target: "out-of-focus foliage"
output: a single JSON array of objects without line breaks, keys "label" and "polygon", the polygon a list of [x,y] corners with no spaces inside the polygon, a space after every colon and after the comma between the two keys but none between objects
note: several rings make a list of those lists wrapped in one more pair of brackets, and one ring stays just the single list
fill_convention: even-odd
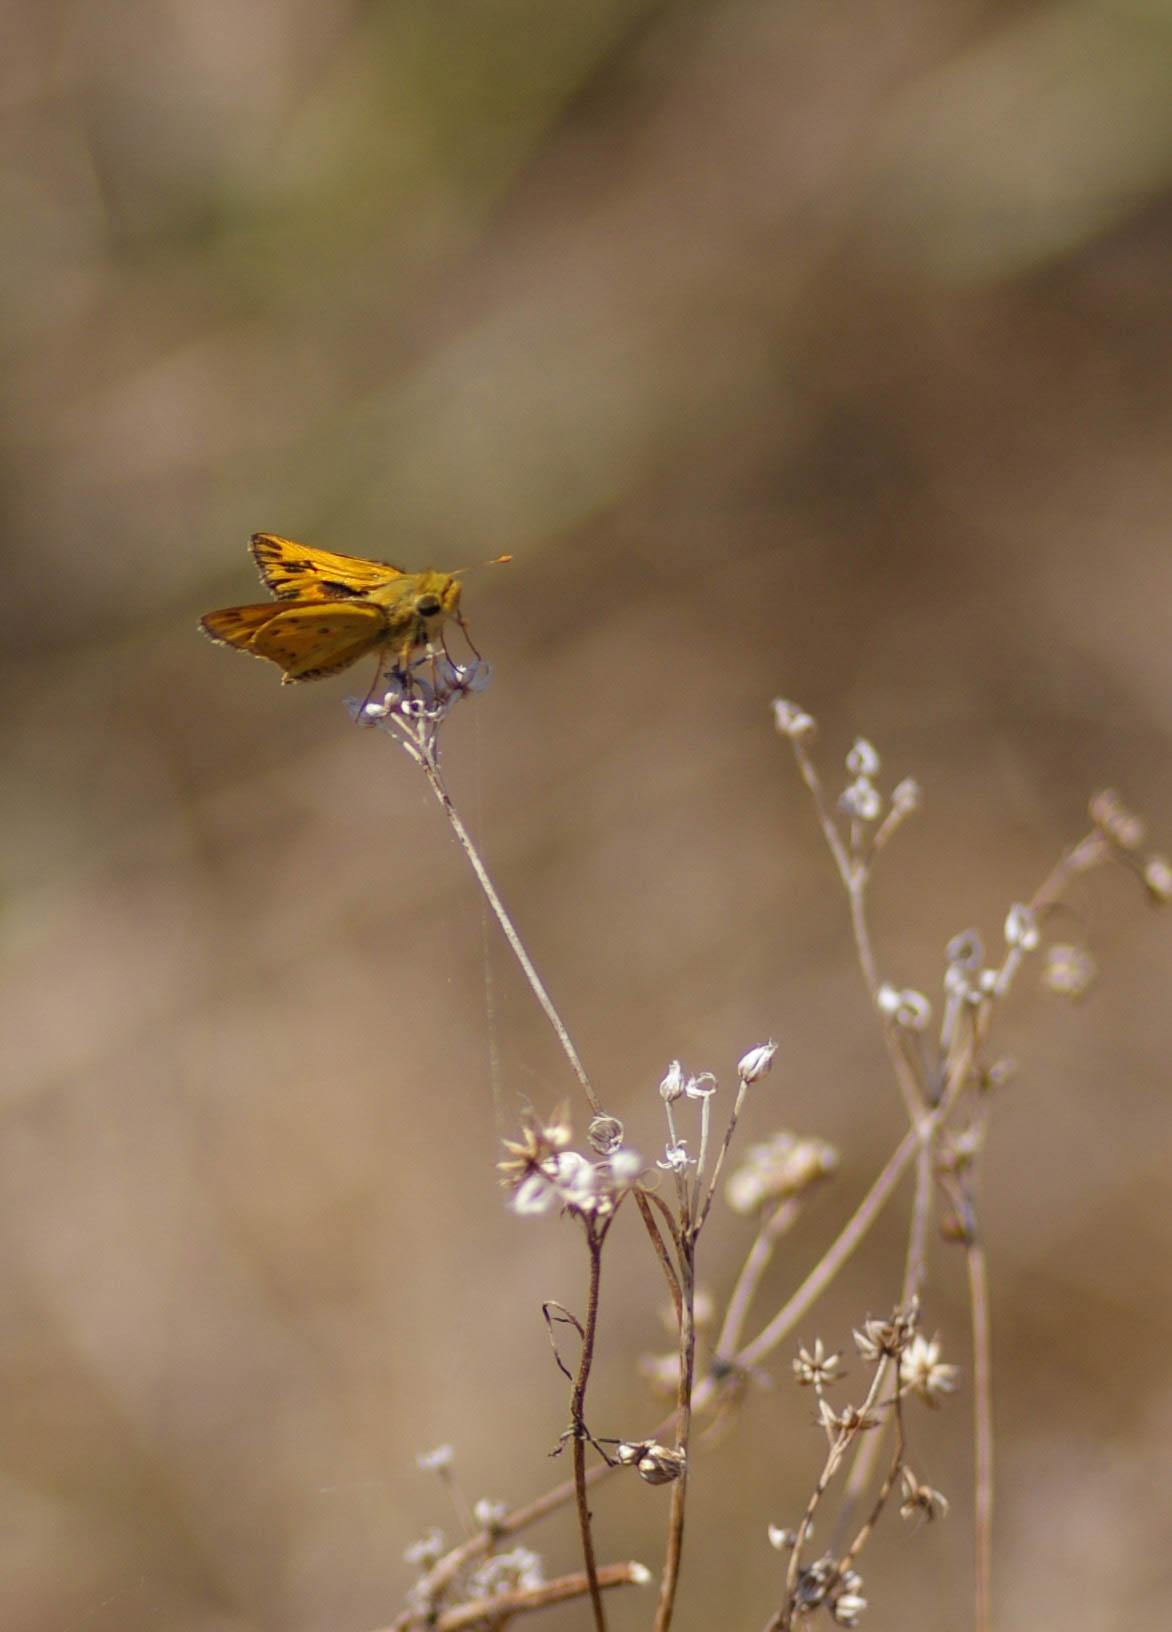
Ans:
[{"label": "out-of-focus foliage", "polygon": [[[862,731],[926,791],[877,891],[880,952],[896,985],[932,986],[946,939],[975,920],[990,934],[1081,826],[1086,793],[1115,782],[1166,838],[1172,806],[1172,405],[1172,12],[1162,3],[619,1],[12,3],[0,59],[0,438],[5,546],[2,677],[0,1283],[0,1624],[11,1629],[367,1629],[391,1620],[408,1576],[401,1548],[445,1511],[412,1454],[452,1438],[471,1492],[519,1499],[544,1487],[566,1404],[539,1327],[538,1299],[581,1292],[569,1233],[505,1218],[490,1172],[497,1129],[572,1088],[406,761],[345,717],[346,681],[281,691],[269,670],[199,640],[196,614],[256,594],[244,543],[259,528],[413,566],[459,567],[511,549],[514,566],[469,579],[464,606],[497,680],[449,726],[448,769],[594,1075],[642,1148],[658,1137],[656,1085],[668,1058],[721,1073],[769,1034],[783,1044],[747,1139],[790,1124],[841,1147],[845,1170],[795,1249],[805,1268],[900,1129],[818,835],[767,719],[778,691],[817,713],[831,755]],[[1024,1002],[1011,1046],[1023,1065],[995,1120],[987,1211],[999,1342],[1001,1626],[1155,1624],[1169,1460],[1166,929],[1110,890],[1085,902],[1103,982],[1077,1011]],[[783,1382],[697,1474],[682,1627],[761,1625],[776,1570],[764,1526],[792,1522],[819,1455],[807,1414]],[[875,1613],[950,1627],[965,1619],[966,1422],[955,1404],[919,1471],[954,1502],[928,1538],[894,1538],[866,1582]],[[609,1292],[605,1432],[637,1437],[653,1410],[620,1362],[658,1339],[639,1256]],[[830,1345],[893,1302],[900,1269],[879,1244],[818,1327]],[[623,1497],[604,1549],[654,1563],[662,1504],[647,1490]],[[944,1253],[929,1321],[964,1356],[964,1288]],[[573,1559],[572,1537],[548,1537],[551,1564]],[[615,1624],[646,1624],[634,1598]]]}]

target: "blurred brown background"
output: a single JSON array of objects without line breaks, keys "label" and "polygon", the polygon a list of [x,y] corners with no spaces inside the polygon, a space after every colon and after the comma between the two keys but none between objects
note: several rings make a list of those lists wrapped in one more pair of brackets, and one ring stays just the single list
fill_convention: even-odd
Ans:
[{"label": "blurred brown background", "polygon": [[[255,528],[415,566],[461,566],[510,549],[516,564],[469,579],[464,605],[497,677],[447,728],[451,784],[603,1095],[650,1157],[663,1142],[656,1083],[671,1056],[729,1079],[741,1051],[773,1034],[782,1048],[744,1137],[786,1124],[839,1142],[845,1165],[776,1268],[774,1300],[805,1272],[900,1134],[901,1113],[852,961],[845,907],[767,703],[791,695],[819,716],[827,781],[856,733],[880,746],[887,783],[914,774],[927,800],[880,873],[873,906],[885,974],[938,996],[944,941],[972,923],[995,945],[1006,906],[1032,890],[1108,782],[1172,838],[1172,300],[1172,9],[1164,2],[640,3],[631,0],[21,4],[8,7],[3,46],[3,989],[5,1119],[0,1144],[0,1624],[15,1631],[365,1632],[392,1619],[411,1576],[401,1552],[430,1522],[458,1528],[414,1452],[450,1439],[467,1492],[520,1500],[545,1488],[567,1405],[538,1317],[542,1297],[580,1307],[584,1272],[570,1226],[505,1214],[491,1163],[523,1099],[547,1110],[573,1088],[418,775],[382,735],[354,731],[340,704],[366,677],[300,688],[196,635],[199,611],[259,596],[244,543]],[[1023,1069],[996,1109],[985,1190],[998,1365],[1000,1626],[1157,1624],[1168,1600],[1170,1218],[1167,927],[1122,876],[1093,882],[1068,933],[1088,934],[1105,972],[1085,1004],[1060,1008],[1025,980],[1002,1041]],[[788,1384],[788,1349],[736,1435],[697,1466],[680,1628],[761,1626],[780,1575],[764,1526],[794,1521],[819,1464],[809,1399]],[[949,1521],[915,1537],[891,1524],[862,1561],[872,1626],[964,1627],[970,1617],[967,1386],[941,1417],[914,1419],[913,1465],[954,1501]],[[607,1287],[594,1431],[637,1435],[657,1416],[632,1376],[637,1354],[661,1345],[659,1281],[627,1220]],[[803,1337],[839,1346],[897,1290],[903,1223],[893,1215]],[[601,1556],[657,1562],[667,1495],[629,1482],[599,1499]],[[957,1363],[968,1359],[961,1266],[941,1250],[925,1320]],[[726,1216],[709,1234],[704,1275],[726,1289],[748,1232]],[[552,1573],[575,1557],[567,1524],[534,1535]],[[615,1626],[646,1626],[651,1598],[629,1596]]]}]

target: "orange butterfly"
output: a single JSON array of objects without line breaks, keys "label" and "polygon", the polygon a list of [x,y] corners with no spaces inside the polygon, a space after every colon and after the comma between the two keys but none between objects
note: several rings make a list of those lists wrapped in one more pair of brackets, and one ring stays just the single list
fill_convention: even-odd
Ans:
[{"label": "orange butterfly", "polygon": [[[274,662],[283,670],[282,683],[322,678],[345,669],[368,653],[377,652],[380,660],[372,692],[389,661],[396,672],[406,677],[416,651],[434,652],[443,641],[443,625],[451,618],[468,634],[459,606],[461,589],[457,574],[434,571],[411,573],[382,562],[346,556],[261,532],[251,538],[251,548],[265,586],[278,598],[273,602],[227,608],[206,614],[199,625],[210,638]],[[506,555],[494,559],[501,564],[512,559]]]}]

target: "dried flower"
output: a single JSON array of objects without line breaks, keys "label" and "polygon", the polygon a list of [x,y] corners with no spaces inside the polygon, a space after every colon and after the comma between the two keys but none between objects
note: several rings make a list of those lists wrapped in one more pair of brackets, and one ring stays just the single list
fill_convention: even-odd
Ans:
[{"label": "dried flower", "polygon": [[895,1311],[890,1319],[885,1321],[871,1318],[864,1322],[862,1330],[854,1329],[853,1336],[861,1356],[867,1364],[876,1364],[883,1358],[899,1356],[912,1340],[918,1313],[918,1301],[914,1299],[907,1312]]},{"label": "dried flower", "polygon": [[507,1155],[496,1165],[503,1185],[510,1188],[530,1173],[541,1168],[542,1164],[568,1147],[573,1135],[567,1119],[567,1109],[563,1105],[548,1124],[542,1125],[531,1107],[523,1113],[520,1139],[503,1141]]},{"label": "dried flower", "polygon": [[880,1417],[849,1404],[838,1412],[834,1411],[825,1398],[820,1398],[818,1414],[821,1424],[829,1435],[853,1434],[879,1426]]},{"label": "dried flower", "polygon": [[817,1181],[833,1173],[839,1165],[839,1152],[833,1145],[815,1138],[801,1138],[787,1130],[781,1130],[767,1142],[749,1147],[744,1163],[730,1176],[725,1193],[727,1203],[736,1212],[743,1215],[754,1211],[767,1203],[799,1195]]},{"label": "dried flower", "polygon": [[835,1382],[844,1374],[838,1365],[842,1355],[837,1352],[827,1354],[821,1338],[816,1338],[812,1352],[802,1346],[797,1356],[791,1363],[796,1378],[800,1386],[814,1386],[820,1389]]},{"label": "dried flower", "polygon": [[643,1165],[636,1153],[621,1148],[597,1164],[578,1152],[565,1148],[572,1134],[567,1124],[559,1119],[542,1127],[531,1112],[524,1118],[521,1139],[504,1142],[507,1155],[498,1165],[502,1183],[513,1192],[509,1206],[521,1216],[536,1216],[564,1208],[581,1213],[612,1213],[621,1194],[637,1181]]},{"label": "dried flower", "polygon": [[876,994],[876,1004],[880,1011],[897,1025],[908,1030],[923,1031],[931,1020],[931,1005],[924,995],[913,989],[898,990],[888,983],[883,983]]},{"label": "dried flower", "polygon": [[673,1103],[684,1095],[686,1086],[686,1080],[680,1060],[673,1060],[669,1066],[659,1086],[659,1093],[666,1103]]},{"label": "dried flower", "polygon": [[900,1356],[900,1380],[902,1389],[914,1393],[933,1408],[940,1405],[942,1396],[955,1390],[959,1368],[940,1360],[940,1340],[938,1336],[929,1341],[916,1334]]},{"label": "dried flower", "polygon": [[587,1138],[592,1149],[599,1155],[610,1156],[617,1152],[622,1144],[624,1134],[623,1123],[614,1117],[604,1115],[597,1115],[592,1118],[587,1130]]},{"label": "dried flower", "polygon": [[427,1472],[432,1471],[444,1473],[450,1471],[454,1461],[454,1448],[449,1444],[442,1444],[429,1451],[416,1453],[416,1466],[422,1471]]},{"label": "dried flower", "polygon": [[771,1040],[765,1044],[750,1050],[738,1061],[737,1070],[739,1079],[747,1085],[751,1085],[762,1079],[770,1071],[777,1048],[777,1043]]},{"label": "dried flower", "polygon": [[918,1481],[910,1468],[906,1466],[901,1471],[901,1480],[903,1488],[903,1498],[899,1511],[904,1520],[919,1517],[931,1523],[937,1517],[946,1517],[950,1505],[942,1493]]},{"label": "dried flower", "polygon": [[839,1584],[839,1571],[835,1560],[828,1555],[824,1555],[801,1571],[796,1588],[796,1599],[803,1608],[815,1608],[824,1602],[829,1591]]},{"label": "dried flower", "polygon": [[675,1399],[679,1386],[680,1366],[679,1353],[674,1352],[655,1355],[648,1354],[641,1357],[638,1362],[638,1371],[647,1383],[653,1394],[660,1398]]},{"label": "dried flower", "polygon": [[656,1165],[663,1170],[679,1176],[685,1175],[689,1164],[685,1141],[678,1140],[667,1147],[664,1158],[657,1161]]},{"label": "dried flower", "polygon": [[621,1443],[616,1452],[616,1460],[623,1465],[634,1465],[640,1476],[649,1484],[658,1485],[672,1482],[680,1477],[686,1467],[686,1452],[681,1448],[670,1448],[656,1442]]},{"label": "dried flower", "polygon": [[1051,943],[1045,950],[1042,982],[1053,995],[1076,1001],[1087,993],[1097,977],[1097,966],[1093,957],[1085,948],[1066,943]]},{"label": "dried flower", "polygon": [[1134,851],[1143,843],[1145,836],[1145,824],[1128,809],[1114,790],[1106,789],[1095,794],[1090,800],[1089,811],[1092,822],[1106,838],[1125,851]]}]

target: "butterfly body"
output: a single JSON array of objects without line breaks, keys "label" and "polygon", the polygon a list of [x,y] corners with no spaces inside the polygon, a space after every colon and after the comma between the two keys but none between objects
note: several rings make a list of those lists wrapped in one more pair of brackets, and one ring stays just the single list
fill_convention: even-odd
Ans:
[{"label": "butterfly body", "polygon": [[264,582],[277,598],[274,602],[227,608],[205,615],[200,627],[214,640],[271,661],[282,669],[282,683],[322,678],[341,671],[369,653],[378,653],[380,675],[387,664],[407,675],[415,652],[434,651],[449,618],[463,624],[459,609],[461,586],[455,575],[437,571],[410,573],[386,563],[345,556],[268,534],[255,534],[250,545]]}]

